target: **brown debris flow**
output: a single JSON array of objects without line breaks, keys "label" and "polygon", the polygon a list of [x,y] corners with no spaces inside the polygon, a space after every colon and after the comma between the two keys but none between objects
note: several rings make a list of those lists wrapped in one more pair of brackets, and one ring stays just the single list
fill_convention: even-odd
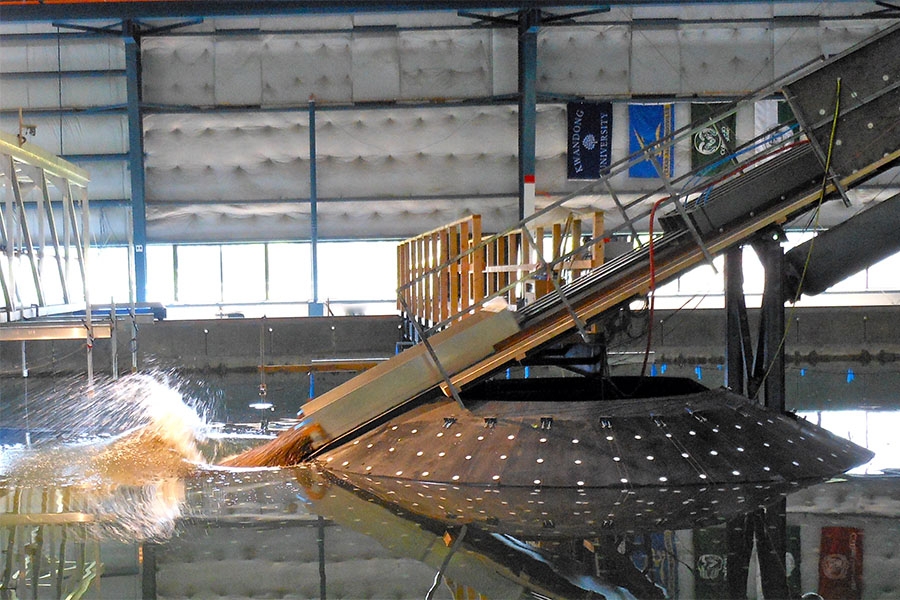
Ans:
[{"label": "brown debris flow", "polygon": [[313,451],[313,436],[324,437],[324,432],[319,424],[300,426],[284,431],[279,436],[263,445],[251,449],[226,459],[219,464],[228,467],[271,467],[296,465],[304,461]]},{"label": "brown debris flow", "polygon": [[187,476],[194,472],[200,460],[199,452],[192,445],[186,446],[173,445],[173,440],[151,427],[142,427],[122,436],[103,446],[91,459],[92,469],[105,478],[124,485],[142,485],[147,482],[162,478]]}]

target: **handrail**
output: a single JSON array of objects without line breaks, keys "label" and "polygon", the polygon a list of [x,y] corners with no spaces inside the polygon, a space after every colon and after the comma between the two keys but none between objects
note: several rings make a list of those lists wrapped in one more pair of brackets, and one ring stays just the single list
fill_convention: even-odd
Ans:
[{"label": "handrail", "polygon": [[[471,215],[401,242],[397,251],[398,281],[398,308],[405,313],[404,304],[409,308],[408,317],[434,328],[441,328],[455,320],[460,320],[486,301],[499,297],[512,306],[537,299],[553,290],[551,275],[560,283],[571,280],[603,263],[604,249],[603,235],[604,217],[603,212],[593,212],[591,219],[592,236],[587,243],[582,243],[583,220],[570,213],[565,221],[536,227],[531,235],[523,235],[523,231],[510,231],[482,238],[481,215]],[[543,244],[549,236],[552,246],[547,269],[540,261],[544,254],[532,246],[531,237]]]}]

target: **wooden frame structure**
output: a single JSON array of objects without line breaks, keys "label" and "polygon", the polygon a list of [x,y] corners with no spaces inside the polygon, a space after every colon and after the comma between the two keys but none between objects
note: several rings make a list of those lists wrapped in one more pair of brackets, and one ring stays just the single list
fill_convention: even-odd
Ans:
[{"label": "wooden frame structure", "polygon": [[[398,309],[410,319],[415,319],[427,328],[444,326],[467,315],[490,298],[501,297],[511,306],[533,301],[553,289],[552,275],[559,283],[571,281],[591,269],[604,263],[603,212],[593,212],[591,223],[592,238],[583,245],[583,219],[571,212],[565,221],[537,226],[527,235],[521,230],[488,236],[483,236],[481,215],[473,215],[400,242],[397,251],[398,292]],[[545,252],[548,240],[551,245],[550,253]],[[540,249],[534,247],[534,243],[541,244]]]}]

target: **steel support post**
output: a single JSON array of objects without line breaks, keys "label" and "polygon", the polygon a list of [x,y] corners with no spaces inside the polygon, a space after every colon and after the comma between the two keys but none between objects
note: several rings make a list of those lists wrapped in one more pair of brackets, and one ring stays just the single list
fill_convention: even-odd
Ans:
[{"label": "steel support post", "polygon": [[764,327],[760,334],[763,338],[763,352],[762,363],[765,367],[764,384],[764,405],[768,408],[783,412],[785,408],[785,372],[784,349],[785,320],[784,309],[784,255],[779,241],[770,237],[765,237],[755,246],[765,269],[765,284],[762,305],[762,321]]},{"label": "steel support post", "polygon": [[535,183],[536,116],[537,40],[540,17],[540,9],[526,9],[518,13],[518,140],[519,170],[519,195],[518,218],[522,220],[534,213]]},{"label": "steel support post", "polygon": [[744,306],[743,293],[742,247],[736,246],[726,251],[724,269],[726,318],[725,329],[726,336],[725,345],[725,385],[737,394],[745,394],[745,385],[744,368],[745,362],[741,331],[741,310]]},{"label": "steel support post", "polygon": [[143,129],[141,103],[141,78],[140,37],[135,24],[129,20],[122,24],[125,51],[128,136],[129,140],[128,159],[130,173],[131,195],[132,229],[133,233],[132,246],[134,257],[135,281],[135,294],[137,302],[146,302],[147,271],[146,248],[147,242],[144,164]]}]

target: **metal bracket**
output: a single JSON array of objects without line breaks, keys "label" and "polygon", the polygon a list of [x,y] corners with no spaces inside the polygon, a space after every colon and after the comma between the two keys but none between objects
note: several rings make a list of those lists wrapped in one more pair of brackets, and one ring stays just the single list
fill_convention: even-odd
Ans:
[{"label": "metal bracket", "polygon": [[[430,343],[423,328],[415,318],[411,320],[422,343],[425,347],[451,394],[462,410],[466,408],[460,397],[459,390],[453,382],[449,374],[444,368],[439,359],[433,347]],[[410,315],[409,308],[401,293],[398,298],[405,312]]]},{"label": "metal bracket", "polygon": [[552,284],[557,295],[567,311],[571,316],[575,325],[578,330],[580,335],[585,342],[589,341],[589,335],[586,329],[586,325],[579,317],[568,299],[563,292],[561,287],[554,276],[552,269],[545,259],[541,247],[536,243],[534,238],[527,227],[522,227],[523,235],[527,237],[529,243],[536,251],[538,259]]}]

